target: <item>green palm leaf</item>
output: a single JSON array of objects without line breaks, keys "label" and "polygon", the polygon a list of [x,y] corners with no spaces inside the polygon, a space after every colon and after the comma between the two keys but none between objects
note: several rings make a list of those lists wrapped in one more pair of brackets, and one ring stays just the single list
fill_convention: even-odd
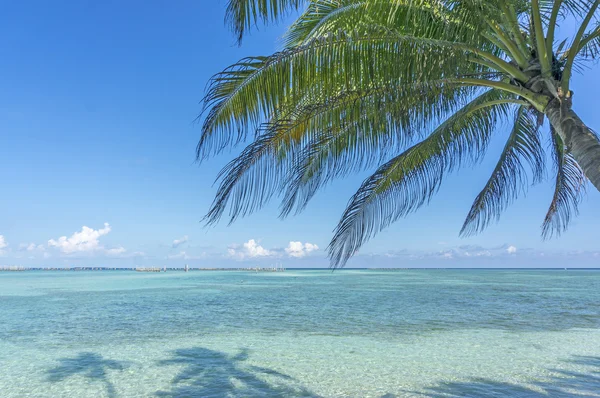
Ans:
[{"label": "green palm leaf", "polygon": [[280,19],[287,12],[296,9],[306,1],[303,0],[229,0],[226,11],[226,20],[237,37],[239,43],[243,37],[251,27],[259,22],[266,23]]},{"label": "green palm leaf", "polygon": [[509,106],[506,102],[496,102],[504,94],[491,90],[478,97],[444,121],[428,138],[412,147],[382,166],[370,177],[363,184],[350,201],[337,227],[329,247],[330,258],[334,266],[343,266],[346,262],[369,238],[401,217],[415,210],[430,200],[441,184],[444,175],[468,161],[477,162],[483,155],[490,137],[500,119],[505,116]]},{"label": "green palm leaf", "polygon": [[[204,99],[202,130],[196,153],[199,161],[234,145],[249,141],[243,152],[220,172],[218,193],[205,220],[213,224],[228,210],[230,221],[261,208],[275,196],[281,199],[281,217],[302,210],[319,190],[336,178],[381,165],[353,196],[336,230],[328,251],[334,266],[343,265],[370,237],[393,222],[428,202],[447,174],[463,164],[480,160],[497,125],[509,118],[508,109],[516,108],[511,133],[492,175],[473,204],[461,231],[464,236],[484,230],[529,184],[530,170],[535,184],[544,174],[544,158],[539,129],[545,116],[558,129],[551,131],[557,167],[555,194],[542,228],[543,237],[561,234],[576,211],[586,176],[600,190],[600,145],[572,109],[573,94],[569,89],[572,70],[582,70],[583,62],[598,59],[600,53],[599,0],[228,0],[227,20],[240,39],[256,24],[277,21],[288,13],[306,6],[283,38],[284,49],[272,55],[245,58],[210,79]],[[566,18],[578,21],[574,36],[557,40],[555,33],[565,34],[557,25]]]},{"label": "green palm leaf", "polygon": [[[288,48],[304,44],[313,39],[337,31],[355,32],[370,31],[376,26],[388,32],[424,38],[431,38],[471,44],[484,45],[491,45],[482,35],[481,24],[466,24],[464,20],[456,20],[452,13],[457,10],[451,10],[441,2],[424,0],[319,0],[311,2],[305,11],[288,30],[284,36],[284,45]],[[490,46],[489,50],[497,50]]]},{"label": "green palm leaf", "polygon": [[556,171],[555,188],[553,198],[542,226],[542,237],[548,238],[554,235],[559,235],[566,230],[572,217],[578,215],[578,205],[585,190],[586,178],[578,164],[568,152],[565,147],[561,139],[552,129],[551,133]]},{"label": "green palm leaf", "polygon": [[385,96],[366,98],[357,108],[345,113],[341,124],[332,123],[335,128],[323,129],[324,134],[314,135],[298,155],[286,179],[286,189],[281,208],[281,216],[287,216],[295,209],[296,214],[302,211],[317,191],[333,180],[381,163],[415,140],[424,138],[426,132],[450,114],[464,106],[464,99],[470,97],[474,92],[472,88],[454,87],[440,81],[441,86],[431,85],[419,87],[410,94],[406,87],[392,90]]},{"label": "green palm leaf", "polygon": [[600,56],[600,21],[594,29],[593,29],[582,38],[578,52],[578,56],[586,60],[597,60]]},{"label": "green palm leaf", "polygon": [[468,236],[480,232],[488,226],[491,221],[498,220],[501,214],[509,204],[516,199],[521,191],[525,191],[528,185],[526,163],[532,171],[534,184],[542,180],[544,172],[544,154],[539,135],[539,127],[533,115],[522,105],[517,109],[513,128],[499,160],[490,178],[475,200],[461,230],[461,235]]},{"label": "green palm leaf", "polygon": [[257,128],[261,120],[276,117],[286,103],[296,103],[309,91],[330,92],[334,93],[341,90],[359,90],[368,89],[382,82],[415,84],[468,73],[476,75],[490,70],[469,62],[469,56],[456,43],[408,36],[401,37],[375,28],[369,35],[339,34],[316,39],[303,46],[297,47],[266,57],[246,59],[222,72],[212,78],[204,100],[206,110],[210,109],[204,121],[197,151],[198,158],[202,159],[244,139],[248,131]]},{"label": "green palm leaf", "polygon": [[[230,201],[234,204],[230,210],[231,221],[261,208],[275,193],[284,189],[291,190],[297,182],[293,177],[309,152],[323,147],[317,143],[327,138],[329,144],[337,147],[337,156],[330,151],[330,160],[336,160],[338,168],[330,167],[328,171],[334,171],[337,177],[354,170],[368,167],[417,137],[430,121],[438,119],[458,105],[469,89],[461,86],[440,88],[434,84],[397,87],[390,84],[364,91],[343,92],[332,98],[325,98],[312,102],[306,97],[294,108],[290,108],[287,113],[262,125],[258,137],[233,161],[226,166],[219,175],[221,182],[214,202],[205,220],[210,224],[219,220]],[[283,210],[288,204],[282,204],[282,216],[290,211]],[[319,170],[316,174],[323,175]]]}]

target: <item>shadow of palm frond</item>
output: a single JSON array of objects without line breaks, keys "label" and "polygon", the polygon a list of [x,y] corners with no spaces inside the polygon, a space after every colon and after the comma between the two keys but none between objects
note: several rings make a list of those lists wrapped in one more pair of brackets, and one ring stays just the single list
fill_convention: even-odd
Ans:
[{"label": "shadow of palm frond", "polygon": [[554,375],[547,380],[533,382],[528,385],[520,385],[483,378],[474,379],[463,382],[445,382],[429,388],[421,395],[434,398],[463,397],[471,397],[486,398],[499,397],[554,398],[570,398],[574,397],[587,398],[600,398],[600,357],[577,356],[572,359],[564,362],[585,366],[585,370],[577,371],[558,369],[552,369]]},{"label": "shadow of palm frond", "polygon": [[49,370],[47,380],[53,383],[60,382],[75,375],[81,375],[91,381],[97,381],[103,383],[110,398],[116,398],[117,394],[114,386],[110,381],[107,372],[111,370],[123,370],[129,365],[125,362],[106,359],[100,354],[89,352],[81,352],[76,357],[70,358],[60,358],[58,366]]},{"label": "shadow of palm frond", "polygon": [[183,368],[172,381],[172,387],[170,391],[160,391],[156,394],[161,397],[214,397],[233,396],[256,397],[318,397],[291,377],[275,370],[245,364],[250,352],[246,349],[242,349],[238,354],[231,356],[225,353],[200,347],[186,349],[180,349],[173,351],[173,357],[159,362],[160,366],[183,366]]}]

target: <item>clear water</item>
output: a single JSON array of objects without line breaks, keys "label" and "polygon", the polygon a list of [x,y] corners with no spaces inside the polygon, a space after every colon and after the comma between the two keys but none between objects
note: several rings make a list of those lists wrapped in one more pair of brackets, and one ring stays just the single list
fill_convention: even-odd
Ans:
[{"label": "clear water", "polygon": [[502,397],[600,397],[600,271],[405,270],[396,272],[343,270],[339,271],[289,271],[281,273],[207,272],[145,274],[132,272],[50,272],[0,273],[0,397],[249,397]]}]

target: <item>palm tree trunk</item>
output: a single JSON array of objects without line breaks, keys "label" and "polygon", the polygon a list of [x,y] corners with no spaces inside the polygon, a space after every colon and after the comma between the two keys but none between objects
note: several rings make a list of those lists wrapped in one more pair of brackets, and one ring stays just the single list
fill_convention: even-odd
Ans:
[{"label": "palm tree trunk", "polygon": [[580,166],[586,176],[600,192],[600,141],[596,135],[588,128],[571,108],[565,104],[561,104],[558,100],[552,100],[545,109],[545,114],[549,118],[550,122],[563,141],[574,158]]}]

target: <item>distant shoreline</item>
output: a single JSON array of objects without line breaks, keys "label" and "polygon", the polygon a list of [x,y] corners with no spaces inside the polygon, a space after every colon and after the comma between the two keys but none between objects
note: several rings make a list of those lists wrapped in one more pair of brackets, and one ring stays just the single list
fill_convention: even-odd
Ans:
[{"label": "distant shoreline", "polygon": [[[295,268],[275,269],[271,267],[253,267],[221,268],[189,267],[187,270],[183,267],[34,267],[6,266],[0,268],[0,272],[54,271],[59,272],[76,272],[78,271],[97,272],[121,271],[158,273],[171,272],[215,271],[242,272],[273,272],[296,271],[327,271],[332,272],[333,270],[327,267],[317,268]],[[349,268],[336,269],[335,272],[355,270],[376,271],[387,271],[392,272],[396,271],[417,270],[509,270],[513,271],[520,270],[554,270],[559,271],[570,270],[600,270],[600,268],[573,267],[565,268],[560,267],[534,268],[508,268],[504,267],[492,268],[463,267],[451,268],[432,267],[430,268],[421,267],[417,268],[403,267],[391,268]]]},{"label": "distant shoreline", "polygon": [[9,267],[0,267],[0,272],[13,272],[36,271],[57,271],[61,272],[78,271],[125,271],[148,272],[158,272],[179,271],[183,272],[194,271],[235,271],[258,272],[282,272],[285,270],[271,267],[260,267],[238,268],[203,268],[165,267],[28,267],[13,266]]}]

